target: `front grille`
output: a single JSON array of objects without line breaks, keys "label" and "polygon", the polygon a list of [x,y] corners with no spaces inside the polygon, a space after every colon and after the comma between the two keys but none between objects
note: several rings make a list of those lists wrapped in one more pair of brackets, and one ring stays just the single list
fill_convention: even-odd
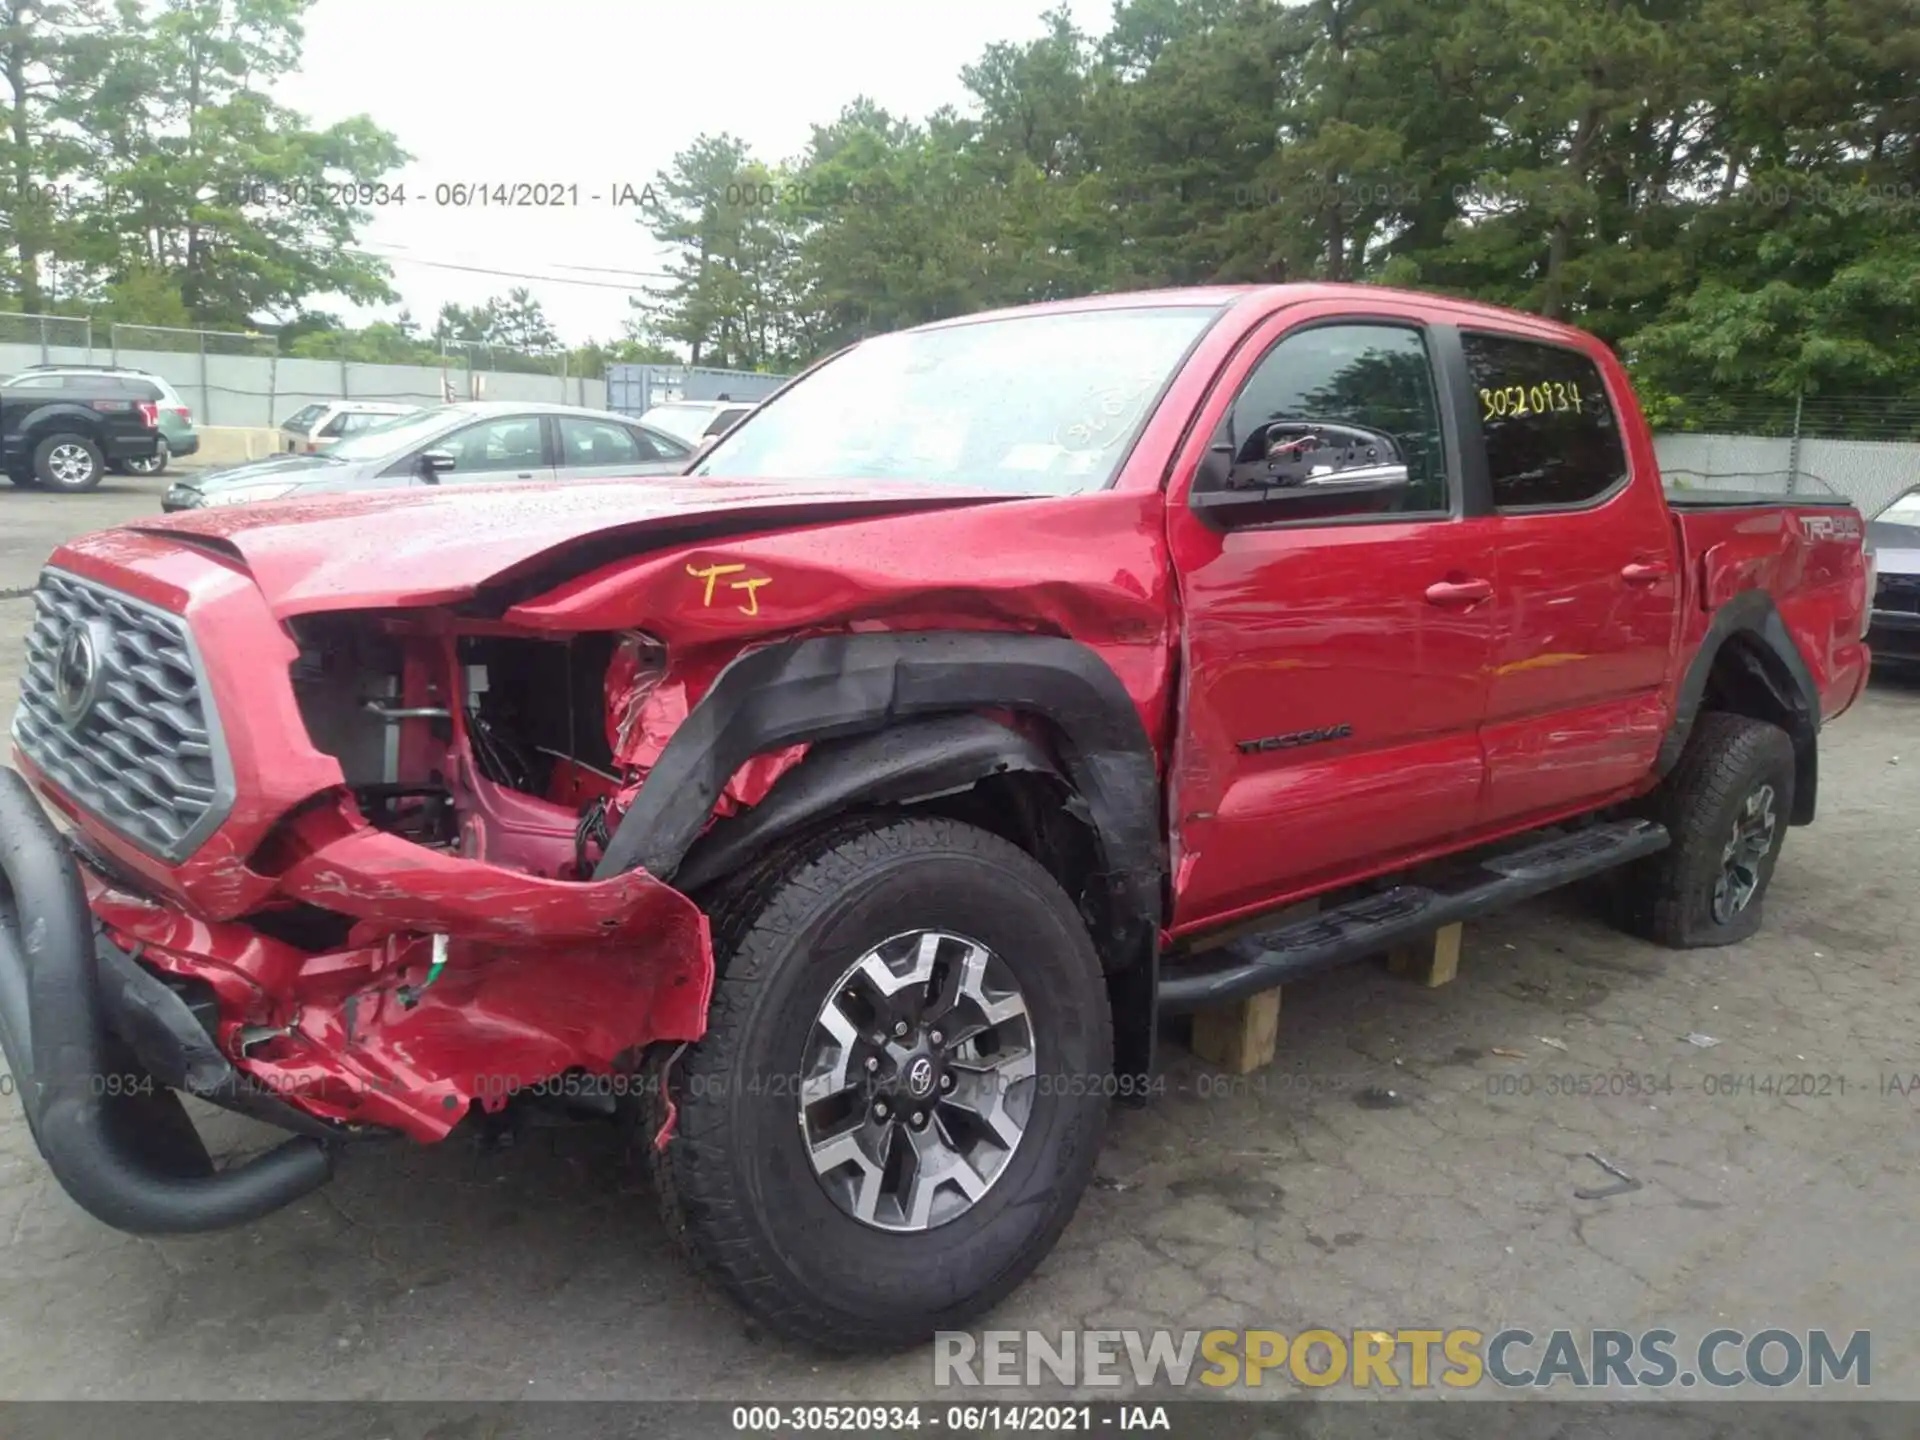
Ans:
[{"label": "front grille", "polygon": [[1872,609],[1878,611],[1911,614],[1920,614],[1920,576],[1902,575],[1882,575],[1879,579]]},{"label": "front grille", "polygon": [[[186,622],[182,618],[58,570],[42,571],[13,735],[22,752],[79,806],[137,846],[175,862],[191,854],[224,819],[232,805],[232,789],[217,720]],[[76,629],[87,632],[98,682],[86,687],[72,682],[89,672],[84,660],[71,663],[62,693],[61,655]]]}]

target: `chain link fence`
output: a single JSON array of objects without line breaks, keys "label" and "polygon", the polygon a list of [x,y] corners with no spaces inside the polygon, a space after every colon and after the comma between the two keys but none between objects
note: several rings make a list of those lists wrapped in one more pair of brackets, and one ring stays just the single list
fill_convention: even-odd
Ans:
[{"label": "chain link fence", "polygon": [[219,331],[98,322],[79,317],[0,313],[0,376],[44,364],[112,365],[158,375],[175,389],[201,426],[272,428],[306,404],[338,400],[362,400],[429,405],[474,400],[570,403],[604,409],[606,382],[568,374],[568,356],[526,356],[500,347],[450,342],[412,364],[281,356],[276,336],[258,332]]},{"label": "chain link fence", "polygon": [[1650,406],[1663,478],[1677,488],[1736,489],[1783,495],[1835,495],[1850,499],[1870,519],[1920,482],[1920,400],[1865,396],[1708,394],[1667,397]]},{"label": "chain link fence", "polygon": [[93,326],[89,319],[0,311],[0,345],[22,350],[38,350],[37,358],[23,363],[62,363],[68,360],[67,352],[80,351],[78,363],[95,363],[93,353]]},{"label": "chain link fence", "polygon": [[1784,396],[1760,394],[1698,393],[1662,398],[1649,409],[1661,433],[1712,433],[1767,437],[1861,441],[1920,442],[1920,400],[1871,396],[1805,394]]}]

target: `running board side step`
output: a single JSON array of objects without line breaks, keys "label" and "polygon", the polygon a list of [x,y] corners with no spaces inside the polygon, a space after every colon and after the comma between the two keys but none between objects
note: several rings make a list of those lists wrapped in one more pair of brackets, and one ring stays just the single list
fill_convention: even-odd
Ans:
[{"label": "running board side step", "polygon": [[1662,850],[1670,843],[1665,827],[1644,819],[1599,824],[1484,859],[1476,868],[1443,888],[1401,884],[1276,929],[1231,942],[1192,966],[1163,963],[1157,998],[1161,1014],[1188,1013],[1245,998],[1292,980],[1411,942],[1429,933]]}]

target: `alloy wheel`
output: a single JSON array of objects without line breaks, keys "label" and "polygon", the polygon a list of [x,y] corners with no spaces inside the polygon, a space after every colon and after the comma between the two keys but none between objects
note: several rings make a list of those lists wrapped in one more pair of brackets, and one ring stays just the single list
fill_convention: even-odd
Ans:
[{"label": "alloy wheel", "polygon": [[1745,800],[1735,817],[1731,836],[1723,849],[1721,869],[1713,894],[1713,916],[1717,923],[1724,924],[1747,908],[1759,888],[1760,870],[1772,849],[1777,829],[1774,788],[1769,784],[1761,784]]},{"label": "alloy wheel", "polygon": [[1032,1110],[1036,1077],[1033,1025],[1025,998],[1005,961],[977,941],[944,931],[920,930],[893,937],[865,953],[843,973],[822,1005],[807,1038],[798,1093],[800,1132],[818,1180],[840,1210],[864,1224],[883,1230],[917,1232],[948,1223],[972,1209],[1005,1171],[1025,1134]]},{"label": "alloy wheel", "polygon": [[93,456],[81,445],[69,442],[56,445],[49,453],[47,463],[53,479],[61,485],[80,485],[91,479],[94,472]]}]

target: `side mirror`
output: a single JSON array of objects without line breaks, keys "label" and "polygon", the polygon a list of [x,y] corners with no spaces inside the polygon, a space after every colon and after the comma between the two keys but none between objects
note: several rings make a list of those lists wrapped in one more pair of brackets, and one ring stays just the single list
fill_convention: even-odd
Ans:
[{"label": "side mirror", "polygon": [[1216,438],[1198,472],[1189,502],[1198,515],[1227,526],[1364,513],[1378,509],[1410,485],[1410,472],[1397,442],[1391,435],[1350,425],[1278,420],[1255,431],[1239,460],[1233,443],[1223,436]]},{"label": "side mirror", "polygon": [[449,452],[442,450],[430,450],[421,453],[418,459],[418,466],[421,477],[427,484],[438,484],[440,475],[451,472],[456,468],[457,462],[456,457]]}]

